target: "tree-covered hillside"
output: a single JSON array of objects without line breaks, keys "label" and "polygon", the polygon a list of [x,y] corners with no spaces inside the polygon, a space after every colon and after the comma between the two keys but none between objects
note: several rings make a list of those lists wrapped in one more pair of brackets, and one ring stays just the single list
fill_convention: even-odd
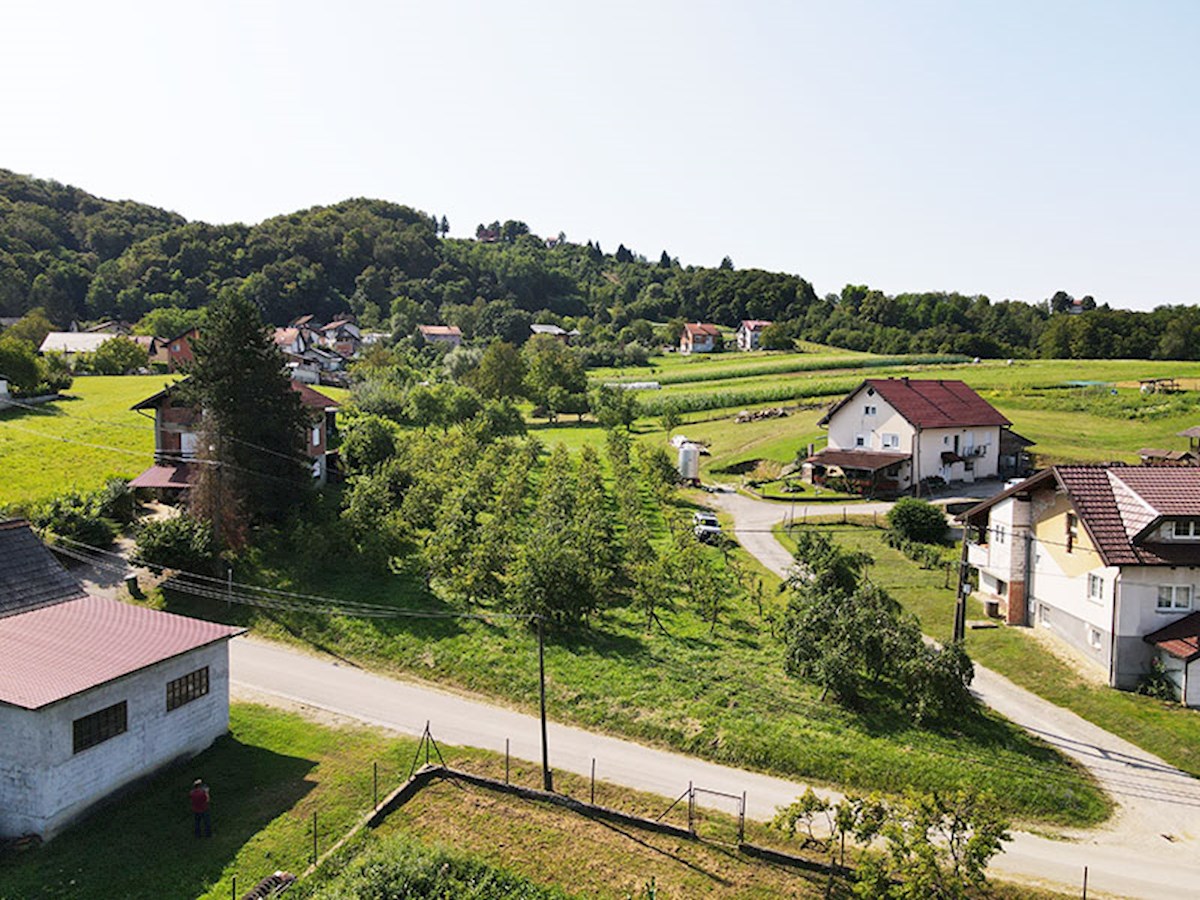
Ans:
[{"label": "tree-covered hillside", "polygon": [[1200,316],[1193,307],[1161,307],[1150,314],[1109,309],[1088,298],[1076,305],[1063,291],[1038,304],[943,292],[890,295],[852,284],[839,293],[818,298],[811,284],[798,275],[737,268],[726,258],[718,268],[682,266],[665,251],[650,261],[622,246],[607,254],[596,243],[540,238],[515,219],[477,227],[475,240],[448,239],[446,219],[382,200],[354,199],[273,218],[253,226],[204,224],[134,202],[102,200],[82,191],[0,170],[0,315],[15,316],[40,306],[55,324],[114,317],[135,322],[154,308],[202,308],[230,285],[252,297],[267,320],[280,324],[307,312],[326,319],[350,310],[368,327],[408,335],[418,323],[457,323],[469,338],[526,340],[531,322],[552,322],[580,329],[592,363],[610,361],[630,346],[646,347],[677,335],[681,321],[704,320],[731,327],[745,317],[782,322],[775,343],[799,337],[854,349],[888,353],[961,353],[986,357],[1019,356],[1200,358]]}]

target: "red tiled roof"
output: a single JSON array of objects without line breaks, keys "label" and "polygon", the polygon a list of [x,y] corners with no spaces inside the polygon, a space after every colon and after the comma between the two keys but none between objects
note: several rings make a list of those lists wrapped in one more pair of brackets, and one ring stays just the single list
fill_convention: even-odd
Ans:
[{"label": "red tiled roof", "polygon": [[1173,656],[1186,661],[1200,655],[1200,612],[1193,612],[1145,636],[1142,640],[1157,646]]},{"label": "red tiled roof", "polygon": [[294,380],[290,382],[292,389],[299,394],[302,405],[310,408],[323,410],[332,407],[339,407],[340,403],[315,390],[307,385]]},{"label": "red tiled roof", "polygon": [[813,456],[806,458],[806,462],[872,471],[877,471],[911,458],[910,454],[857,450],[843,450],[826,448]]},{"label": "red tiled roof", "polygon": [[453,336],[462,337],[460,327],[452,325],[419,325],[418,330],[424,335]]},{"label": "red tiled roof", "polygon": [[684,326],[686,333],[693,335],[708,335],[715,336],[719,335],[719,330],[716,325],[708,323],[686,323]]},{"label": "red tiled roof", "polygon": [[1182,468],[1172,469],[1170,474],[1164,474],[1162,468],[1150,467],[1123,467],[1111,470],[1113,475],[1135,492],[1142,500],[1161,516],[1183,516],[1200,517],[1200,468]]},{"label": "red tiled roof", "polygon": [[962,381],[952,380],[929,380],[902,378],[869,379],[831,408],[818,424],[826,424],[837,411],[863,390],[873,391],[896,410],[900,415],[916,427],[929,428],[981,426],[1008,426],[1011,422]]},{"label": "red tiled roof", "polygon": [[767,320],[742,320],[741,324],[745,329],[753,331],[759,330],[771,326],[773,323]]},{"label": "red tiled roof", "polygon": [[156,465],[146,470],[130,481],[130,487],[163,489],[172,488],[181,489],[190,487],[195,483],[196,473],[193,466],[186,463]]},{"label": "red tiled roof", "polygon": [[296,327],[291,327],[287,328],[276,328],[273,335],[273,339],[276,344],[281,346],[292,343],[300,337],[300,330]]},{"label": "red tiled roof", "polygon": [[0,619],[0,657],[5,663],[0,669],[0,702],[28,709],[37,709],[180,654],[243,633],[242,629],[131,605],[114,600],[90,596]]}]

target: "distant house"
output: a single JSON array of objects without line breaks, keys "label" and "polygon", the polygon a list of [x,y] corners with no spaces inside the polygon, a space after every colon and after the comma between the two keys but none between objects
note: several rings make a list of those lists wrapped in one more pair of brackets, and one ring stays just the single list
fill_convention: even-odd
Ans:
[{"label": "distant house", "polygon": [[715,351],[720,332],[716,325],[708,323],[686,323],[680,341],[680,352],[685,354],[696,353],[710,353]]},{"label": "distant house", "polygon": [[199,335],[199,329],[192,327],[167,341],[167,363],[169,372],[177,372],[183,367],[191,363],[194,359],[193,343]]},{"label": "distant house", "polygon": [[759,349],[762,331],[773,324],[771,321],[762,320],[742,320],[737,330],[736,338],[738,349],[744,351],[750,351]]},{"label": "distant house", "polygon": [[82,330],[86,333],[104,333],[110,336],[119,335],[132,336],[133,324],[116,320],[107,320]]},{"label": "distant house", "polygon": [[450,325],[418,325],[418,331],[424,341],[431,344],[436,343],[446,344],[453,348],[463,344],[463,335],[458,326]]},{"label": "distant house", "polygon": [[48,840],[122,788],[142,780],[167,765],[198,754],[228,730],[228,640],[243,630],[88,595],[21,520],[0,521],[0,686],[0,835],[2,839],[34,834]]},{"label": "distant house", "polygon": [[[178,382],[137,403],[131,408],[144,414],[153,413],[155,432],[154,465],[130,481],[131,487],[165,490],[184,490],[195,484],[196,474],[194,461],[197,457],[201,411],[179,399]],[[310,412],[305,434],[306,454],[312,460],[312,477],[324,486],[328,472],[328,434],[332,431],[338,403],[305,384],[293,380],[290,387],[299,394],[302,405]]]},{"label": "distant house", "polygon": [[323,346],[333,350],[345,358],[354,357],[358,352],[362,343],[361,331],[352,319],[339,319],[319,329],[320,341]]},{"label": "distant house", "polygon": [[1104,672],[1113,687],[1132,688],[1157,659],[1176,687],[1177,695],[1190,706],[1200,706],[1200,619],[1196,599],[1200,583],[1200,469],[1192,467],[1143,467],[1118,465],[1055,465],[969,510],[961,517],[966,527],[968,566],[978,573],[979,597],[1011,624],[1036,626],[1066,643]]},{"label": "distant house", "polygon": [[1143,465],[1160,466],[1192,466],[1197,464],[1197,458],[1191,451],[1181,450],[1172,450],[1157,448],[1143,448],[1138,450],[1139,457]]},{"label": "distant house", "polygon": [[275,328],[273,335],[273,342],[286,354],[297,355],[301,354],[309,348],[310,344],[306,338],[304,329],[300,327],[290,327],[286,328]]},{"label": "distant house", "polygon": [[560,342],[569,344],[574,337],[578,337],[580,333],[577,329],[567,330],[553,324],[532,324],[530,328],[532,335],[548,335],[560,341]]},{"label": "distant house", "polygon": [[148,360],[149,364],[168,364],[167,344],[165,340],[155,336],[133,335],[130,339],[147,351]]},{"label": "distant house", "polygon": [[39,354],[54,353],[61,354],[68,362],[73,364],[75,358],[81,354],[87,354],[95,352],[103,343],[115,336],[111,333],[101,332],[49,332],[44,339],[39,348]]},{"label": "distant house", "polygon": [[[869,379],[833,406],[817,423],[828,428],[828,447],[805,460],[804,469],[813,483],[822,484],[838,478],[856,491],[876,495],[892,495],[909,490],[926,478],[937,477],[948,483],[993,478],[1001,475],[1002,437],[1012,423],[962,381],[905,379]],[[1024,452],[1009,446],[1010,455]]]}]

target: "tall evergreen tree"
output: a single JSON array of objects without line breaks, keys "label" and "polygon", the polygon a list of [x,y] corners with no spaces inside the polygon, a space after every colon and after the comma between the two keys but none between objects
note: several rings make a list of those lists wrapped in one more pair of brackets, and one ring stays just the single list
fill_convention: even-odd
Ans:
[{"label": "tall evergreen tree", "polygon": [[[303,497],[312,480],[304,452],[310,416],[302,407],[298,393],[292,389],[283,357],[265,327],[257,307],[240,292],[228,290],[209,309],[204,330],[194,345],[195,359],[181,388],[181,398],[201,409],[208,438],[201,452],[213,464],[201,467],[218,480],[223,505],[238,509],[243,525],[281,520]],[[231,544],[238,531],[227,531],[223,540]]]}]

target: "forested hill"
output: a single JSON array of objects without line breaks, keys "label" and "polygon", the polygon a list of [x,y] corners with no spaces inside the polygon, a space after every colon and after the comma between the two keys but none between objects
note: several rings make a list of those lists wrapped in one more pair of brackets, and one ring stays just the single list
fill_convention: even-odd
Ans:
[{"label": "forested hill", "polygon": [[539,238],[516,220],[479,227],[477,241],[446,238],[442,220],[408,207],[379,200],[355,199],[272,218],[254,226],[203,224],[139,203],[105,201],[81,190],[0,170],[0,316],[16,316],[40,306],[55,324],[114,317],[135,322],[152,309],[204,307],[225,287],[239,287],[255,300],[269,320],[280,324],[307,312],[325,319],[352,310],[367,327],[409,334],[418,322],[458,324],[469,337],[525,339],[532,321],[549,321],[581,328],[584,343],[613,352],[636,342],[645,345],[661,337],[649,323],[696,319],[732,326],[745,317],[785,322],[787,335],[881,353],[954,352],[982,356],[1029,356],[1200,358],[1200,316],[1193,307],[1163,307],[1149,314],[1094,307],[1088,297],[1081,315],[1068,314],[1072,299],[1061,292],[1039,305],[938,292],[889,296],[862,286],[847,286],[840,294],[817,297],[810,283],[797,275],[736,268],[727,259],[719,268],[683,267],[665,251],[648,261],[622,246],[607,254],[595,243]]}]

